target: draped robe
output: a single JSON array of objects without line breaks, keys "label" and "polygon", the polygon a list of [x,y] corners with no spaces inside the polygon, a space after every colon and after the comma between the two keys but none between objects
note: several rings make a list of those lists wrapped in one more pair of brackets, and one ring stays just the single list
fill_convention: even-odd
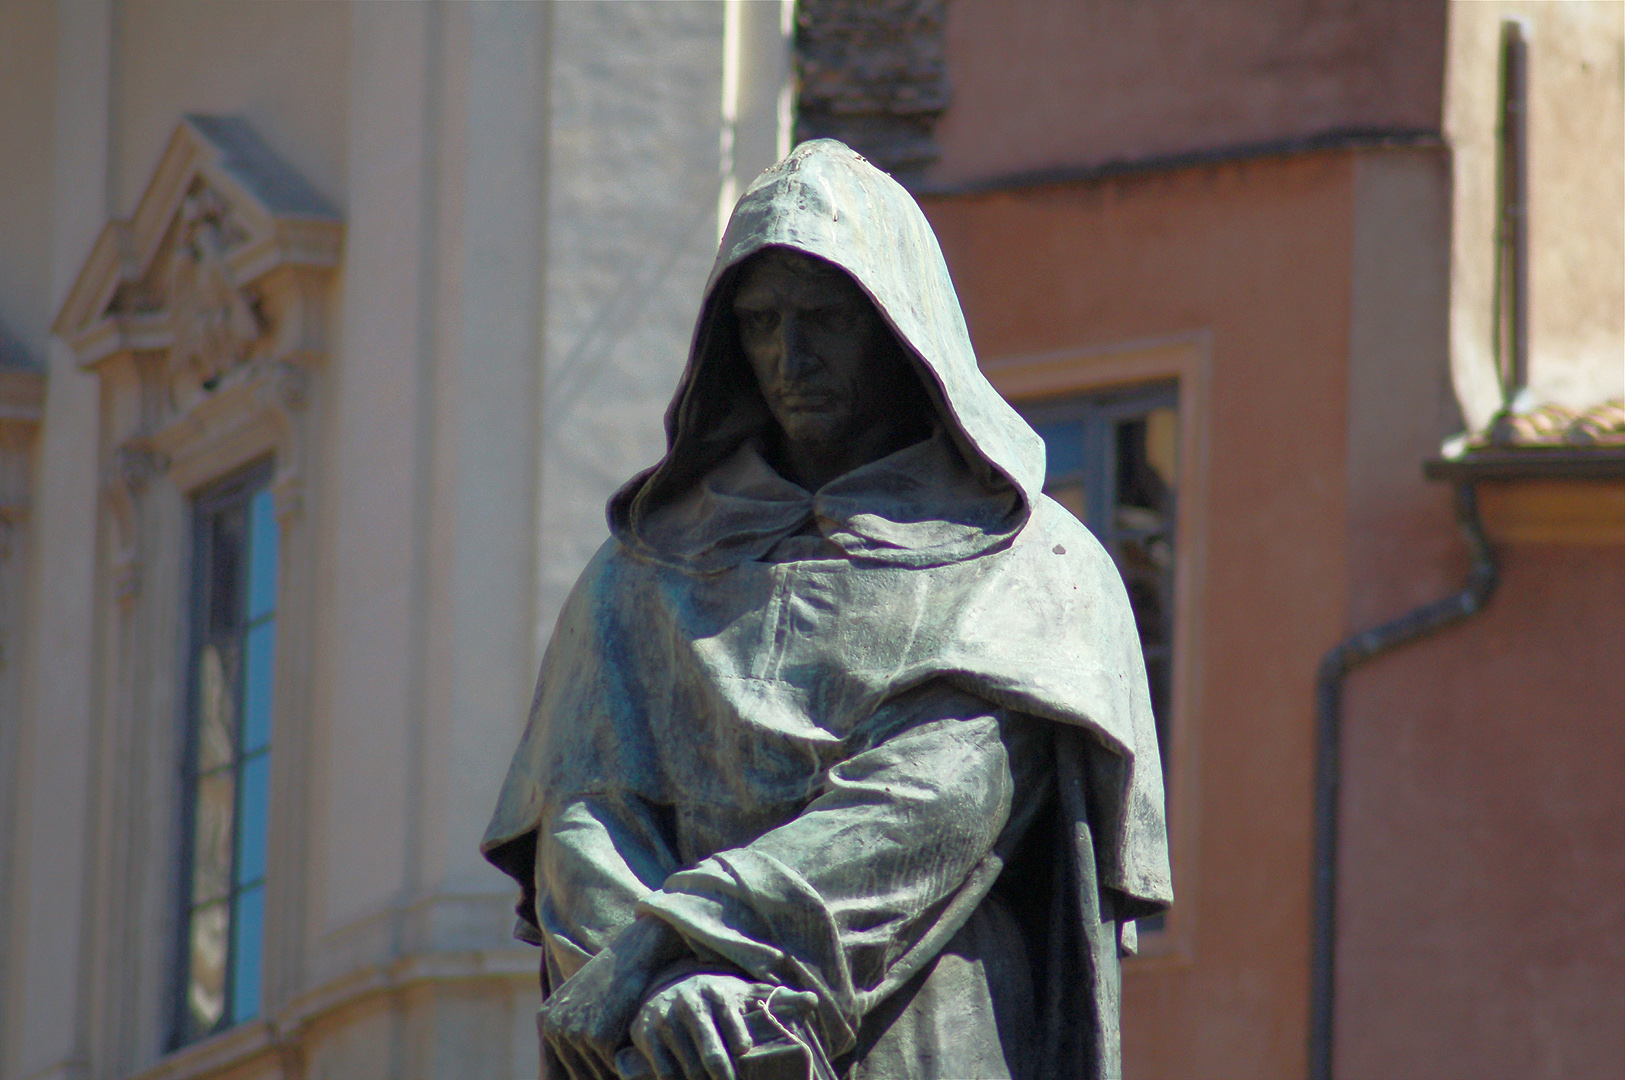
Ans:
[{"label": "draped robe", "polygon": [[[611,535],[567,599],[545,657],[530,718],[483,847],[522,886],[519,935],[544,946],[544,984],[555,989],[638,915],[666,921],[700,962],[817,996],[812,1030],[841,1075],[857,1080],[968,1076],[1083,1077],[1118,1073],[1118,960],[1128,920],[1161,910],[1171,898],[1157,748],[1134,618],[1112,560],[1072,515],[1042,495],[1043,444],[981,377],[934,235],[907,193],[838,142],[807,143],[756,181],[736,208],[710,281],[687,368],[667,418],[669,453],[611,500]],[[771,245],[790,247],[840,265],[872,300],[914,364],[935,411],[931,436],[808,492],[773,471],[760,450],[769,417],[739,352],[729,302],[740,262]]]}]

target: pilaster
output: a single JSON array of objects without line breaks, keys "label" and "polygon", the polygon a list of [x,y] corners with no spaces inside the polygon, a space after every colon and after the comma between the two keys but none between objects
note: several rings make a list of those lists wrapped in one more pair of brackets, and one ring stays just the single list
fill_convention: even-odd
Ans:
[{"label": "pilaster", "polygon": [[[91,865],[91,823],[95,803],[93,771],[99,626],[94,599],[97,582],[98,393],[95,381],[78,370],[77,358],[62,342],[53,339],[45,357],[49,387],[35,449],[37,487],[30,512],[31,552],[29,611],[38,615],[26,626],[22,735],[18,751],[12,920],[7,974],[13,1010],[6,1024],[5,1075],[33,1080],[74,1080],[87,1074],[87,942],[93,921],[88,900],[96,884]],[[52,235],[50,278],[53,303],[65,296],[106,216],[111,9],[108,0],[59,4],[57,14]]]}]

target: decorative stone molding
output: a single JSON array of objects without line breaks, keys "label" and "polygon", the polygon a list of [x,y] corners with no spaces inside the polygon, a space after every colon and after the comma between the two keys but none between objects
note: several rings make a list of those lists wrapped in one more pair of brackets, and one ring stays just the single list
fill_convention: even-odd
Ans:
[{"label": "decorative stone molding", "polygon": [[184,198],[175,225],[175,235],[169,255],[167,287],[174,341],[169,352],[169,379],[211,388],[228,372],[246,362],[265,330],[254,296],[239,285],[226,254],[249,238],[216,189],[200,183]]},{"label": "decorative stone molding", "polygon": [[378,1006],[379,1000],[473,986],[489,992],[531,996],[540,1004],[536,955],[527,946],[508,949],[410,955],[391,963],[365,965],[302,991],[273,1016],[251,1021],[171,1055],[131,1079],[136,1080],[200,1080],[241,1070],[261,1077],[291,1080],[307,1076],[303,1046],[311,1029],[347,1011]]},{"label": "decorative stone molding", "polygon": [[828,136],[842,140],[906,185],[939,157],[933,128],[951,99],[946,57],[946,0],[801,0],[797,5],[795,51],[798,91],[797,141]]},{"label": "decorative stone molding", "polygon": [[103,497],[113,525],[113,553],[111,569],[114,594],[121,605],[133,602],[139,592],[140,574],[137,558],[138,528],[137,498],[146,490],[149,480],[167,469],[167,458],[135,440],[116,448],[103,487]]},{"label": "decorative stone molding", "polygon": [[101,741],[108,749],[99,772],[110,779],[95,849],[98,861],[93,976],[104,1011],[93,1025],[104,1041],[89,1051],[109,1075],[128,1075],[164,1057],[170,999],[166,988],[173,944],[149,929],[173,922],[179,793],[174,780],[183,752],[192,493],[244,466],[274,456],[272,488],[281,529],[273,714],[276,748],[272,769],[263,991],[268,1010],[300,988],[304,881],[316,526],[309,479],[318,464],[329,308],[343,240],[340,216],[239,118],[188,116],[178,126],[132,216],[105,226],[52,328],[100,383],[101,540],[106,577],[99,606]]},{"label": "decorative stone molding", "polygon": [[325,290],[339,260],[343,229],[335,211],[263,143],[244,119],[193,115],[179,124],[132,218],[106,226],[53,327],[88,369],[127,389],[125,407],[114,409],[110,454],[105,466],[107,502],[115,524],[114,575],[121,595],[131,595],[139,579],[135,506],[149,474],[176,464],[175,483],[184,491],[218,474],[225,459],[274,450],[278,458],[278,501],[296,513],[306,454],[298,418],[313,394],[311,373],[325,351]]}]

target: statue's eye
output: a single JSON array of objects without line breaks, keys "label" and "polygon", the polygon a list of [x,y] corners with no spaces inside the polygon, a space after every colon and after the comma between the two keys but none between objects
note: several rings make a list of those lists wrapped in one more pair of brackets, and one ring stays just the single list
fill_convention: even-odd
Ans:
[{"label": "statue's eye", "polygon": [[817,324],[826,331],[836,333],[846,333],[852,330],[855,325],[854,313],[848,307],[838,306],[832,306],[820,309],[813,313]]},{"label": "statue's eye", "polygon": [[778,323],[778,313],[771,310],[744,310],[737,313],[743,328],[748,332],[755,333],[765,333],[771,331]]}]

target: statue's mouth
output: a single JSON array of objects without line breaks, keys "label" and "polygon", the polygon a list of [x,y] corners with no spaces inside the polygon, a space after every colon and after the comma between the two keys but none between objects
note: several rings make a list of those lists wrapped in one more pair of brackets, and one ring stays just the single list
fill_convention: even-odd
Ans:
[{"label": "statue's mouth", "polygon": [[788,410],[799,412],[816,412],[829,411],[838,404],[836,398],[830,395],[797,395],[780,398],[780,406]]}]

